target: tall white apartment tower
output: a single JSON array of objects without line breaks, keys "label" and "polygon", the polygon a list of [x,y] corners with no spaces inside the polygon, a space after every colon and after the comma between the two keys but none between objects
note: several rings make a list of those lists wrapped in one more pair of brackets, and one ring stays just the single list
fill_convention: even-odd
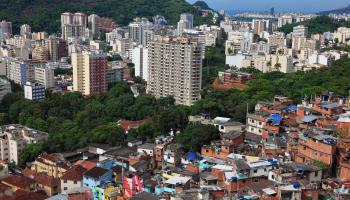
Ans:
[{"label": "tall white apartment tower", "polygon": [[81,13],[73,13],[75,14],[69,13],[62,13],[61,16],[61,29],[62,37],[65,41],[66,40],[71,37],[76,38],[82,37],[85,36],[85,32],[87,27],[87,18],[85,14]]},{"label": "tall white apartment tower", "polygon": [[200,93],[202,82],[202,45],[199,43],[194,41],[189,38],[181,37],[157,37],[154,41],[150,42],[148,48],[148,76],[147,93],[155,95],[157,98],[169,96],[173,96],[177,104],[191,105],[196,101],[200,99]]},{"label": "tall white apartment tower", "polygon": [[92,36],[95,38],[99,36],[100,30],[100,17],[98,15],[94,14],[88,16],[88,27],[91,32]]}]

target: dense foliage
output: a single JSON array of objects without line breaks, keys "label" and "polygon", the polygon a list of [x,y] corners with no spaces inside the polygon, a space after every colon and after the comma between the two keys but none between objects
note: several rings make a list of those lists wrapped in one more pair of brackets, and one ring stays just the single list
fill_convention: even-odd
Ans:
[{"label": "dense foliage", "polygon": [[158,14],[166,17],[170,24],[175,24],[179,19],[180,13],[187,12],[193,13],[195,16],[195,24],[209,23],[211,19],[210,17],[201,17],[201,12],[183,0],[135,0],[131,1],[125,0],[45,0],[14,0],[10,1],[6,0],[0,0],[0,19],[12,21],[16,32],[19,32],[18,27],[22,24],[26,23],[31,25],[33,31],[45,31],[51,33],[59,32],[60,22],[60,14],[64,12],[83,12],[89,14],[95,13],[101,16],[110,17],[114,19],[118,23],[124,25],[130,22],[135,17],[146,17],[150,18]]},{"label": "dense foliage", "polygon": [[350,27],[350,23],[349,21],[341,20],[336,20],[331,18],[327,16],[319,16],[317,17],[312,19],[297,23],[287,24],[278,29],[280,30],[279,31],[283,32],[286,34],[290,33],[293,31],[293,27],[300,25],[303,25],[308,27],[309,34],[313,34],[322,33],[329,31],[333,31],[337,29],[339,27]]},{"label": "dense foliage", "polygon": [[[155,133],[166,133],[172,130],[181,131],[185,128],[188,122],[186,113],[175,106],[174,101],[172,97],[156,99],[152,96],[144,95],[135,98],[126,83],[118,83],[107,92],[109,93],[83,97],[80,93],[54,94],[50,94],[45,100],[39,101],[30,101],[18,96],[18,93],[11,93],[5,96],[1,104],[3,108],[1,115],[1,124],[14,123],[19,123],[35,129],[45,131],[49,133],[49,141],[44,145],[44,149],[51,152],[72,150],[86,145],[90,143],[103,143],[113,145],[123,144],[128,139],[134,139],[138,137],[153,138]],[[124,132],[121,128],[117,126],[118,119],[140,120],[150,118],[149,122],[129,138],[125,138]]]},{"label": "dense foliage", "polygon": [[189,151],[190,150],[198,152],[200,152],[201,147],[206,144],[208,144],[212,141],[220,138],[220,133],[218,129],[214,126],[210,125],[190,125],[183,131],[184,132],[177,135],[175,141],[178,143],[182,144],[185,148],[185,149]]}]

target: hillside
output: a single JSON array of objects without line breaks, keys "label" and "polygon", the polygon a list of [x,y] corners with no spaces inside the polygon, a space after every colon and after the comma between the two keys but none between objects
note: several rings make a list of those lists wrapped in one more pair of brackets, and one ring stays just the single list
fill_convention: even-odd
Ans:
[{"label": "hillside", "polygon": [[349,22],[342,20],[338,21],[332,19],[327,16],[318,16],[316,18],[302,22],[299,23],[287,24],[278,29],[281,31],[287,34],[293,31],[293,27],[295,26],[302,25],[307,26],[309,30],[309,34],[323,33],[329,31],[333,31],[339,27],[350,27],[350,22]]},{"label": "hillside", "polygon": [[197,1],[192,5],[198,7],[204,10],[211,10],[211,9],[207,4],[206,2],[202,1]]},{"label": "hillside", "polygon": [[327,15],[331,13],[336,14],[350,13],[350,5],[347,5],[349,6],[343,8],[326,11],[323,11],[317,14],[323,15]]},{"label": "hillside", "polygon": [[165,16],[171,24],[175,24],[178,21],[180,13],[187,12],[193,13],[195,16],[195,24],[204,22],[208,22],[209,18],[204,18],[200,17],[200,11],[188,3],[184,0],[131,0],[133,1],[127,0],[15,0],[11,1],[5,0],[0,0],[0,19],[9,20],[13,22],[14,32],[19,32],[18,28],[21,24],[26,23],[32,26],[33,31],[46,31],[50,33],[57,32],[59,31],[60,23],[60,14],[63,12],[83,12],[88,14],[95,13],[101,16],[111,17],[119,24],[125,25],[136,16],[148,17],[149,18],[157,14]]}]

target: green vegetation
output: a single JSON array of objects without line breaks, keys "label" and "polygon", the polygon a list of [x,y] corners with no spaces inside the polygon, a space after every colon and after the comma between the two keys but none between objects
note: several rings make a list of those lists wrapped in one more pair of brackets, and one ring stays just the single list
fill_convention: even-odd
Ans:
[{"label": "green vegetation", "polygon": [[210,23],[211,19],[211,16],[205,17],[201,17],[201,12],[185,1],[183,0],[135,0],[131,1],[125,0],[76,0],[72,1],[64,0],[16,0],[12,1],[4,0],[0,0],[0,18],[7,20],[12,21],[14,26],[15,32],[19,32],[19,25],[26,23],[31,25],[33,31],[45,31],[51,33],[55,33],[59,32],[60,24],[60,14],[64,12],[83,12],[89,14],[95,13],[101,16],[110,17],[114,19],[119,24],[125,25],[131,21],[135,17],[146,17],[150,18],[158,14],[165,16],[170,24],[175,24],[179,19],[180,13],[187,12],[193,13],[195,16],[195,24]]},{"label": "green vegetation", "polygon": [[[129,140],[142,137],[152,139],[158,134],[165,134],[172,130],[177,131],[182,131],[187,126],[188,120],[187,114],[179,107],[174,105],[174,99],[170,97],[157,99],[149,95],[143,95],[135,98],[126,83],[120,82],[111,87],[108,93],[104,94],[99,94],[88,97],[83,97],[80,93],[54,94],[50,94],[45,100],[39,101],[29,101],[20,96],[19,93],[11,93],[5,96],[1,104],[3,110],[1,114],[1,124],[12,123],[19,123],[38,130],[49,132],[49,139],[47,143],[43,145],[43,149],[50,152],[58,152],[71,150],[85,146],[90,143],[101,143],[113,145],[119,145],[124,143]],[[126,138],[122,129],[116,125],[119,119],[138,120],[149,119],[148,123],[132,133]],[[24,161],[29,160],[28,155],[24,155]],[[27,151],[31,152],[31,148]]]},{"label": "green vegetation", "polygon": [[222,31],[220,34],[219,38],[215,47],[207,47],[205,50],[205,58],[203,61],[203,71],[202,76],[203,84],[203,88],[205,88],[211,85],[216,77],[218,76],[218,71],[223,71],[228,68],[225,63],[225,42],[227,38],[227,37],[226,33]]},{"label": "green vegetation", "polygon": [[182,144],[185,148],[187,150],[191,150],[195,151],[200,152],[201,147],[206,144],[208,144],[212,141],[220,138],[220,133],[218,129],[214,126],[210,125],[189,125],[183,132],[176,136],[175,142]]},{"label": "green vegetation", "polygon": [[280,30],[279,31],[283,32],[286,34],[290,33],[293,31],[293,27],[300,25],[303,25],[308,27],[309,34],[313,34],[322,33],[329,31],[333,31],[337,29],[339,27],[350,27],[350,23],[349,21],[341,20],[336,20],[331,18],[327,16],[318,16],[318,17],[298,23],[287,24],[278,29]]},{"label": "green vegetation", "polygon": [[43,148],[42,144],[38,144],[32,143],[34,144],[29,144],[25,146],[20,155],[19,160],[19,166],[25,167],[26,162],[30,162],[35,160],[36,157],[40,155],[41,152],[42,154]]}]

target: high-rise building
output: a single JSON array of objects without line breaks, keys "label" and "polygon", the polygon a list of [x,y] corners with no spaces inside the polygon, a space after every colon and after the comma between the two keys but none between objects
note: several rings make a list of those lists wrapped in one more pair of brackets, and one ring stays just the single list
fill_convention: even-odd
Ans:
[{"label": "high-rise building", "polygon": [[40,100],[45,99],[45,87],[42,85],[38,83],[27,82],[24,86],[24,95],[25,99],[34,100]]},{"label": "high-rise building", "polygon": [[61,29],[62,37],[64,40],[68,40],[68,38],[77,38],[84,37],[87,26],[87,18],[85,14],[81,13],[74,13],[76,14],[68,13],[62,13],[61,16]]},{"label": "high-rise building", "polygon": [[286,15],[284,16],[278,17],[278,27],[281,27],[287,24],[290,24],[295,22],[295,18],[292,17],[294,16]]},{"label": "high-rise building", "polygon": [[180,20],[182,20],[186,22],[188,27],[186,28],[189,29],[193,29],[193,24],[194,18],[192,14],[186,13],[182,13],[180,16]]},{"label": "high-rise building", "polygon": [[94,14],[88,16],[88,27],[91,32],[91,33],[93,37],[93,38],[97,38],[100,34],[100,17],[98,15]]},{"label": "high-rise building", "polygon": [[141,45],[138,45],[140,46],[134,48],[132,51],[132,62],[134,63],[135,71],[135,76],[138,76],[143,78],[143,80],[147,81],[148,79],[148,52],[147,48],[146,48]]},{"label": "high-rise building", "polygon": [[292,49],[295,50],[299,50],[303,48],[304,48],[307,38],[308,32],[308,28],[302,25],[301,25],[293,28],[292,37]]},{"label": "high-rise building", "polygon": [[273,21],[269,20],[253,19],[252,24],[252,28],[254,33],[259,34],[264,31],[271,32],[272,32],[272,22]]},{"label": "high-rise building", "polygon": [[106,92],[107,90],[106,71],[108,67],[107,62],[107,55],[99,51],[87,51],[77,51],[72,53],[71,58],[72,56],[73,78],[73,87],[74,91],[80,92],[84,95],[88,95],[97,93]]},{"label": "high-rise building", "polygon": [[22,24],[24,25],[21,25],[20,30],[20,34],[23,35],[31,35],[31,29],[30,25],[26,24]]},{"label": "high-rise building", "polygon": [[273,6],[270,10],[270,15],[274,16],[275,12],[275,10]]},{"label": "high-rise building", "polygon": [[158,98],[160,97],[173,96],[177,104],[191,105],[196,101],[200,99],[200,95],[202,74],[202,45],[199,43],[194,41],[189,38],[179,37],[158,37],[148,45],[148,76],[147,92],[154,95]]},{"label": "high-rise building", "polygon": [[53,35],[49,36],[45,41],[45,46],[48,50],[49,54],[49,58],[50,60],[55,62],[59,61],[59,59],[63,57],[67,57],[68,50],[66,41]]},{"label": "high-rise building", "polygon": [[179,22],[177,24],[177,34],[178,36],[182,36],[183,33],[185,29],[193,29],[193,16],[192,14],[184,13],[182,14],[181,14]]},{"label": "high-rise building", "polygon": [[128,29],[129,27],[129,37],[132,42],[135,42],[139,44],[145,45],[144,36],[146,30],[149,30],[153,28],[153,23],[149,22],[150,21],[146,18],[135,18],[133,22],[129,24]]},{"label": "high-rise building", "polygon": [[46,66],[36,66],[34,70],[34,75],[36,83],[38,83],[44,86],[45,90],[46,89],[53,87],[54,87],[55,82],[54,81],[54,68],[53,68],[49,66],[45,65]]},{"label": "high-rise building", "polygon": [[4,20],[0,22],[0,26],[2,30],[3,34],[13,35],[12,34],[12,22],[8,22]]}]

